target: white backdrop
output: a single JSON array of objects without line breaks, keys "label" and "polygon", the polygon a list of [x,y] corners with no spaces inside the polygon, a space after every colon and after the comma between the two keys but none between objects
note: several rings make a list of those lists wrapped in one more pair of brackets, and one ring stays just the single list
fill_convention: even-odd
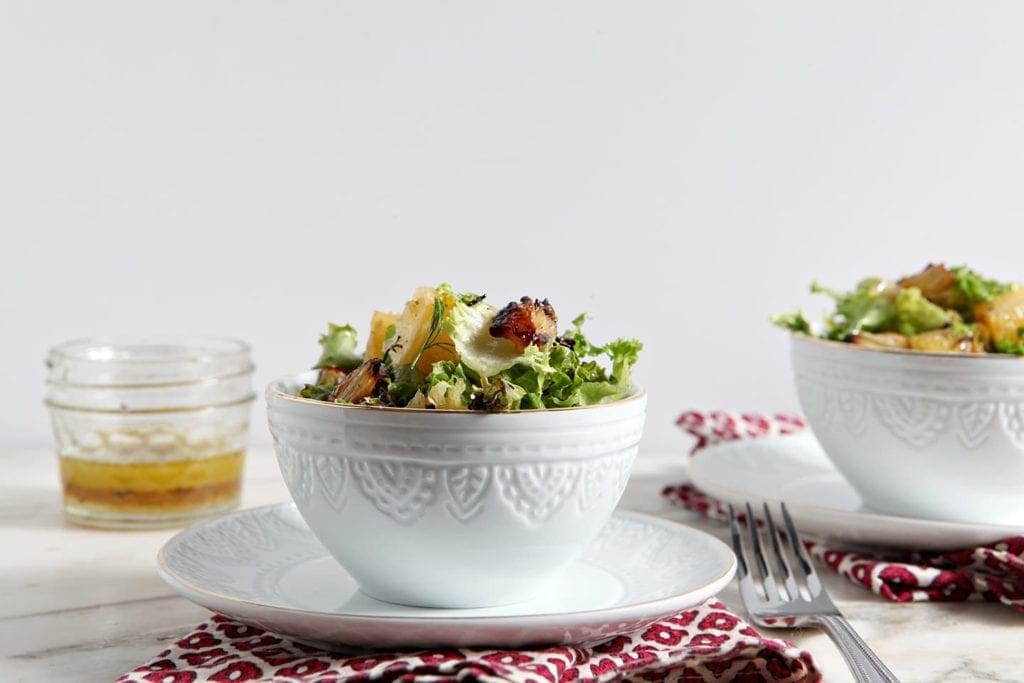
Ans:
[{"label": "white backdrop", "polygon": [[[397,308],[415,285],[450,280],[457,288],[486,291],[497,304],[524,294],[549,297],[565,319],[589,310],[593,336],[636,335],[647,343],[637,374],[651,394],[646,449],[665,452],[684,448],[672,420],[683,408],[796,409],[784,336],[765,321],[770,312],[809,302],[805,287],[813,277],[844,288],[865,274],[900,274],[935,260],[969,263],[999,278],[1024,280],[1021,182],[1024,157],[1024,4],[993,2],[477,2],[43,2],[6,0],[0,7],[0,329],[3,338],[0,442],[45,444],[51,440],[41,401],[44,351],[60,339],[103,333],[178,332],[232,335],[250,341],[258,364],[257,383],[307,367],[318,354],[314,340],[328,319],[365,326],[373,307]],[[254,412],[253,441],[269,441],[261,405]]]}]

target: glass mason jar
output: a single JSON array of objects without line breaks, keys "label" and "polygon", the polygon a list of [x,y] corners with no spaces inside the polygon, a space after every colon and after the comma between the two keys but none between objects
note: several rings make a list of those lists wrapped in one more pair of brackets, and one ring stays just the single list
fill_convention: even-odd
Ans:
[{"label": "glass mason jar", "polygon": [[123,337],[99,337],[66,342],[51,349],[47,359],[48,374],[46,403],[50,412],[60,462],[64,514],[70,521],[90,526],[125,528],[171,527],[236,507],[239,501],[251,403],[253,399],[251,349],[243,342],[231,339],[196,337],[133,338]]}]

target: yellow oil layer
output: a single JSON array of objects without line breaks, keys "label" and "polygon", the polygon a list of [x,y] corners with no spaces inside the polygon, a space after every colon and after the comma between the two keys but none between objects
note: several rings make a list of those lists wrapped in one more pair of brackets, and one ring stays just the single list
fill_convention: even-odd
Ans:
[{"label": "yellow oil layer", "polygon": [[65,502],[92,508],[123,511],[179,511],[205,508],[236,500],[239,494],[244,457],[243,450],[207,458],[157,462],[137,462],[115,463],[60,457]]},{"label": "yellow oil layer", "polygon": [[61,476],[64,483],[88,489],[109,489],[140,491],[158,491],[180,488],[191,488],[226,483],[240,478],[244,459],[244,450],[208,458],[155,462],[116,463],[86,460],[69,457],[60,457]]}]

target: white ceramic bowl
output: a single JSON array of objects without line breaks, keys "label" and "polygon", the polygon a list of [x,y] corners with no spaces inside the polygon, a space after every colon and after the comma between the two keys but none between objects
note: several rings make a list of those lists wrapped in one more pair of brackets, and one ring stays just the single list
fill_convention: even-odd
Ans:
[{"label": "white ceramic bowl", "polygon": [[403,409],[341,405],[300,398],[295,394],[309,375],[275,381],[267,389],[269,421],[282,474],[302,516],[316,536],[370,596],[390,602],[429,607],[480,607],[514,603],[535,597],[586,547],[608,520],[623,492],[642,432],[646,400],[642,390],[619,402],[581,408],[505,413]]},{"label": "white ceramic bowl", "polygon": [[791,342],[792,360],[800,403],[812,430],[837,468],[857,490],[868,508],[885,513],[954,521],[1024,526],[1024,359],[1010,356],[945,354],[867,349],[848,344],[794,335]]}]

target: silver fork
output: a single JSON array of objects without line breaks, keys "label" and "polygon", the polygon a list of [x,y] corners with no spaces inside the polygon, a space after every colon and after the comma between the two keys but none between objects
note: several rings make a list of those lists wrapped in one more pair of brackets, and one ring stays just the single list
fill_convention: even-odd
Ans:
[{"label": "silver fork", "polygon": [[[764,594],[763,598],[758,592],[744,552],[741,530],[733,506],[729,506],[731,536],[738,563],[737,574],[741,599],[753,623],[763,627],[783,627],[814,626],[822,629],[831,637],[842,654],[857,681],[899,683],[897,679],[843,617],[825,591],[798,535],[784,502],[781,507],[787,538],[782,540],[768,506],[764,503],[764,514],[769,542],[767,553],[749,503],[746,510],[752,556]],[[808,598],[801,594],[785,550],[786,540],[806,585]],[[775,564],[782,577],[782,591],[769,564]],[[765,558],[768,554],[774,559],[771,563]]]}]

